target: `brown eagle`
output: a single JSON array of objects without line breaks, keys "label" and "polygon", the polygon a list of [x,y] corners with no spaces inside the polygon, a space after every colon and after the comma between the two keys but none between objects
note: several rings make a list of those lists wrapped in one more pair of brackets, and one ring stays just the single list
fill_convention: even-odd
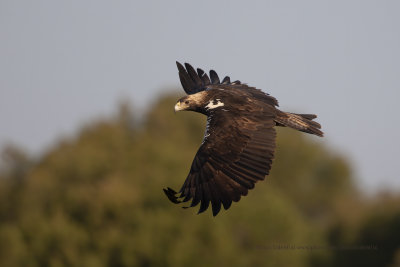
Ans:
[{"label": "brown eagle", "polygon": [[222,205],[226,210],[231,206],[232,201],[237,202],[243,196],[247,195],[249,189],[253,189],[256,182],[265,178],[269,173],[274,155],[276,139],[275,126],[285,126],[308,133],[323,137],[320,124],[312,120],[318,116],[311,114],[298,114],[285,112],[278,109],[278,102],[275,98],[260,90],[237,81],[231,82],[227,75],[221,82],[215,70],[210,70],[210,77],[201,69],[197,68],[197,72],[190,64],[185,63],[185,67],[177,62],[180,80],[184,90],[188,95],[178,100],[175,106],[175,111],[193,111],[201,113],[207,116],[207,123],[202,143],[196,154],[185,182],[177,194],[171,187],[163,190],[172,203],[181,203],[191,200],[190,208],[200,204],[198,213],[205,212],[211,201],[212,211],[214,216],[218,214]]}]

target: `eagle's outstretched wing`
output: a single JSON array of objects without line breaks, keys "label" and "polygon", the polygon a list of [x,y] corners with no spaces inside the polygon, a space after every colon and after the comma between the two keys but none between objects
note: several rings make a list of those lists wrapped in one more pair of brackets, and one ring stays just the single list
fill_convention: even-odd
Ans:
[{"label": "eagle's outstretched wing", "polygon": [[184,63],[185,67],[177,61],[176,63],[178,68],[180,80],[183,88],[185,92],[189,95],[197,93],[205,90],[218,88],[223,89],[231,89],[229,88],[242,89],[247,90],[250,95],[257,98],[261,99],[267,103],[272,104],[270,105],[278,106],[278,102],[275,98],[264,92],[254,87],[251,87],[246,84],[242,83],[238,80],[231,82],[229,76],[225,76],[221,83],[218,74],[214,70],[210,70],[210,77],[201,69],[197,67],[197,72],[189,63]]},{"label": "eagle's outstretched wing", "polygon": [[197,71],[189,64],[185,62],[185,67],[177,61],[176,63],[178,68],[180,80],[183,88],[188,95],[197,93],[201,91],[206,90],[209,86],[214,85],[237,85],[242,83],[237,80],[233,82],[230,81],[230,76],[225,76],[221,83],[218,75],[214,70],[210,70],[210,77],[201,69],[197,67]]},{"label": "eagle's outstretched wing", "polygon": [[204,140],[194,159],[189,173],[182,187],[178,193],[169,188],[163,190],[172,202],[177,203],[185,202],[192,200],[190,207],[200,204],[199,213],[205,211],[211,202],[214,217],[221,210],[221,203],[226,210],[231,206],[232,201],[239,201],[241,196],[245,196],[258,180],[263,180],[270,170],[274,154],[276,133],[274,128],[275,108],[271,105],[249,105],[245,110],[241,111],[240,116],[232,117],[232,114],[221,109],[218,113],[208,119]]}]

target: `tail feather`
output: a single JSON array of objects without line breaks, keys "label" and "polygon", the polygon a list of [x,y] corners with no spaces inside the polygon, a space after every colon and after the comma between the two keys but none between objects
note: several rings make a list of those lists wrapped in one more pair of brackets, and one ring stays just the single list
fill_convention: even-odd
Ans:
[{"label": "tail feather", "polygon": [[323,137],[323,132],[319,129],[321,129],[321,125],[315,121],[311,121],[316,118],[317,118],[317,116],[313,114],[298,114],[292,113],[282,112],[282,114],[279,114],[276,120],[278,126],[285,126],[304,132],[317,135],[318,136]]},{"label": "tail feather", "polygon": [[294,115],[298,115],[309,120],[313,120],[313,119],[317,118],[317,115],[313,114],[296,114]]}]

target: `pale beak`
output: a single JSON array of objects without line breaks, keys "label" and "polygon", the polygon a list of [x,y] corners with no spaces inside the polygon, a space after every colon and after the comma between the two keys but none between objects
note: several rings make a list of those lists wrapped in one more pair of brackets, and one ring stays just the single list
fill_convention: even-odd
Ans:
[{"label": "pale beak", "polygon": [[177,102],[174,108],[175,114],[176,112],[181,110],[180,103],[180,102],[181,101]]}]

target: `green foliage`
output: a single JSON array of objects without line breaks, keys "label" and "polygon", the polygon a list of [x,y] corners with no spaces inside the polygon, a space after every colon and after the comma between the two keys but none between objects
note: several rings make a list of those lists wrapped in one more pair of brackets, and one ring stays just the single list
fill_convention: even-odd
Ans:
[{"label": "green foliage", "polygon": [[[348,246],[357,248],[350,253],[342,251],[335,251],[333,266],[400,266],[400,197],[392,196],[387,194],[383,194],[375,198],[373,202],[366,207],[367,210],[362,213],[355,227],[348,224],[345,217],[336,225],[333,232],[337,235],[332,241],[333,244],[344,244]],[[373,250],[365,251],[361,246],[373,246]]]},{"label": "green foliage", "polygon": [[357,194],[351,178],[351,172],[345,159],[328,151],[321,145],[315,142],[316,137],[310,137],[300,133],[295,132],[290,129],[278,129],[277,145],[276,159],[274,163],[270,179],[272,184],[280,187],[302,212],[304,214],[312,220],[329,220],[331,216],[335,215],[334,209],[338,198],[342,198],[350,195]]},{"label": "green foliage", "polygon": [[[222,211],[215,219],[209,211],[197,216],[196,209],[183,209],[170,203],[162,192],[162,188],[168,186],[179,188],[185,179],[194,155],[201,141],[204,132],[205,116],[193,113],[174,114],[173,107],[177,97],[167,96],[160,99],[139,124],[135,119],[127,104],[123,104],[117,116],[111,119],[99,121],[85,127],[77,137],[62,141],[34,163],[20,149],[8,149],[12,164],[0,174],[0,266],[56,267],[61,266],[269,266],[318,266],[336,262],[343,266],[350,264],[347,258],[328,250],[311,250],[309,246],[357,242],[370,242],[391,240],[387,263],[395,263],[393,256],[399,247],[390,234],[395,233],[398,241],[398,209],[380,221],[381,214],[369,218],[370,211],[360,214],[351,224],[348,200],[359,210],[358,194],[353,184],[350,171],[345,159],[329,151],[322,145],[308,139],[304,135],[288,129],[279,130],[278,146],[272,174],[238,203],[234,203],[229,211]],[[386,229],[383,233],[373,231],[382,227]],[[353,235],[345,234],[353,227]],[[342,233],[332,238],[334,231]]]}]

